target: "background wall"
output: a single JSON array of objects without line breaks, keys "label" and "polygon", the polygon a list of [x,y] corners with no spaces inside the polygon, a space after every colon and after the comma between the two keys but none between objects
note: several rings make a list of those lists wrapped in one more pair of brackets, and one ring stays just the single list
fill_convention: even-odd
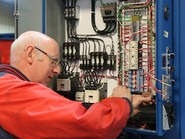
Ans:
[{"label": "background wall", "polygon": [[13,17],[14,11],[14,0],[0,0],[0,34],[3,33],[14,33],[14,15]]}]

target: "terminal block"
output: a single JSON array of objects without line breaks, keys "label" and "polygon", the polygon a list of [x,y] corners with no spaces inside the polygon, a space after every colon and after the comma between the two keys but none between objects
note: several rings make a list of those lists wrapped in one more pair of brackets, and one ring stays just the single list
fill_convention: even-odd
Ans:
[{"label": "terminal block", "polygon": [[140,70],[129,70],[128,73],[129,78],[128,83],[130,89],[132,93],[142,93],[144,90],[143,86],[144,84],[144,70],[142,69],[138,69]]},{"label": "terminal block", "polygon": [[116,55],[108,55],[107,65],[107,69],[112,70],[116,70]]},{"label": "terminal block", "polygon": [[79,19],[79,13],[80,7],[78,6],[69,6],[71,7],[66,7],[64,13],[65,18],[68,19]]},{"label": "terminal block", "polygon": [[134,70],[134,69],[138,69],[138,41],[133,41],[129,43],[129,54],[128,52],[129,56],[128,55],[129,58],[129,69]]},{"label": "terminal block", "polygon": [[79,60],[80,56],[80,52],[79,49],[80,45],[79,42],[66,42],[64,43],[63,44],[63,55],[64,59],[71,60]]},{"label": "terminal block", "polygon": [[91,56],[85,55],[81,55],[80,58],[80,69],[88,70],[91,69],[90,60],[89,56],[90,57]]},{"label": "terminal block", "polygon": [[91,69],[99,70],[103,70],[107,69],[107,59],[108,57],[106,52],[92,52],[90,53],[91,65]]}]

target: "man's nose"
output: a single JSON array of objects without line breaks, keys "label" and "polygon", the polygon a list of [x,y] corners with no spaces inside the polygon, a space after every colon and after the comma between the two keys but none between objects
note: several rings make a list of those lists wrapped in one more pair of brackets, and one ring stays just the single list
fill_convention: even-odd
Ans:
[{"label": "man's nose", "polygon": [[57,65],[53,68],[53,72],[56,74],[60,74],[60,72],[61,70],[59,65]]}]

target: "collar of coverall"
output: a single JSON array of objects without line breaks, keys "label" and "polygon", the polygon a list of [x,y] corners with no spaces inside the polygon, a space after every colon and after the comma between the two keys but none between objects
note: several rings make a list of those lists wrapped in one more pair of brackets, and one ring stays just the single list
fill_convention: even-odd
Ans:
[{"label": "collar of coverall", "polygon": [[28,78],[17,69],[9,65],[0,65],[0,72],[3,73],[3,72],[6,73],[12,74],[16,76],[20,79],[26,81],[30,81]]}]

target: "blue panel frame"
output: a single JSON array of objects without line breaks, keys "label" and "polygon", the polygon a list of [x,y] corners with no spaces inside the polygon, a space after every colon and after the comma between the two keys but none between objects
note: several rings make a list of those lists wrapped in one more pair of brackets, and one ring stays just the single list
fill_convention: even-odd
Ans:
[{"label": "blue panel frame", "polygon": [[0,34],[0,40],[14,40],[15,34],[13,33],[2,33],[4,34]]},{"label": "blue panel frame", "polygon": [[[185,7],[185,1],[183,0],[169,0],[172,1],[173,8],[172,6],[173,11],[171,11],[173,19],[172,26],[173,31],[172,38],[173,42],[172,43],[172,50],[175,54],[175,59],[173,60],[173,64],[175,67],[175,71],[173,74],[173,79],[175,80],[175,84],[172,91],[173,95],[173,99],[172,100],[174,104],[175,116],[175,120],[174,127],[170,130],[168,131],[162,136],[142,135],[142,139],[185,139],[185,131],[184,133],[185,127],[185,109],[184,111],[185,101],[184,102],[185,95],[184,86],[183,86],[185,82],[185,72],[184,74],[185,68],[185,62],[183,57],[185,54],[185,47],[183,47],[185,43],[185,25],[184,27],[185,21],[185,10],[184,5]],[[160,4],[157,5],[160,6]]]},{"label": "blue panel frame", "polygon": [[[166,49],[167,47],[170,48],[170,51],[173,52],[172,47],[172,10],[173,12],[172,5],[172,0],[157,0],[156,5],[157,3],[156,14],[157,12],[156,19],[156,35],[157,33],[156,43],[157,47],[156,48],[156,59],[157,57],[156,66],[157,75],[156,73],[158,79],[162,79],[162,75],[166,75],[166,70],[164,69],[162,69],[163,62],[162,58],[162,54],[166,54]],[[163,130],[163,124],[162,110],[163,112],[162,105],[167,102],[162,100],[162,95],[158,93],[157,94],[157,106],[156,110],[157,110],[156,114],[157,120],[156,118],[157,124],[157,129],[158,135],[163,135],[166,131]],[[169,9],[169,14],[168,19],[165,19],[164,13],[164,9],[166,5]],[[162,84],[159,82],[157,82],[155,86],[161,90],[162,90]],[[172,63],[169,64],[172,65]]]},{"label": "blue panel frame", "polygon": [[[158,79],[162,79],[162,75],[166,75],[166,70],[162,68],[163,63],[162,58],[162,54],[166,54],[166,47],[170,48],[170,52],[176,53],[174,52],[173,35],[173,23],[174,19],[171,17],[174,17],[173,9],[172,5],[173,5],[172,0],[156,0],[156,75]],[[179,123],[179,119],[175,119],[175,127],[169,130],[163,130],[163,119],[162,114],[163,116],[162,110],[163,110],[162,106],[167,102],[163,100],[162,99],[162,95],[158,93],[157,92],[156,99],[156,126],[156,131],[145,130],[141,130],[127,129],[123,131],[129,132],[133,132],[141,135],[143,139],[148,139],[150,136],[150,139],[158,139],[162,138],[165,139],[164,136],[169,135],[166,139],[170,139],[172,134],[166,134],[169,133],[167,132],[175,134],[173,133],[178,129],[177,127]],[[175,95],[174,97],[174,92],[179,92],[178,88],[179,84],[177,83],[172,88],[172,97],[171,101],[175,106],[175,115],[178,115],[179,108],[178,105],[179,96]],[[164,15],[164,7],[168,5],[169,11],[169,15],[168,20],[165,20]],[[159,81],[158,83],[157,81],[156,86],[159,90],[162,90],[162,85]],[[175,78],[176,76],[179,77],[176,73],[177,72],[178,75],[178,67],[175,72],[175,73],[170,73],[171,76]],[[174,65],[176,67],[178,66],[173,64],[173,60],[170,60],[170,66]],[[176,133],[176,137],[171,138],[172,139],[176,138],[180,135]]]},{"label": "blue panel frame", "polygon": [[[174,31],[176,28],[176,38],[178,41],[178,37],[180,39],[178,44],[179,48],[179,58],[177,62],[179,69],[179,76],[178,76],[180,79],[179,86],[180,92],[180,99],[179,103],[180,107],[180,112],[179,112],[181,127],[180,125],[181,133],[181,138],[179,139],[184,139],[185,137],[185,87],[184,89],[185,83],[185,62],[184,58],[185,54],[185,21],[185,2],[184,0],[180,0],[179,4],[177,8],[175,10],[179,12],[174,15],[179,15],[179,20],[176,20],[174,24],[175,24]],[[181,8],[178,9],[178,8],[179,7]],[[175,1],[174,3],[176,4]]]}]

